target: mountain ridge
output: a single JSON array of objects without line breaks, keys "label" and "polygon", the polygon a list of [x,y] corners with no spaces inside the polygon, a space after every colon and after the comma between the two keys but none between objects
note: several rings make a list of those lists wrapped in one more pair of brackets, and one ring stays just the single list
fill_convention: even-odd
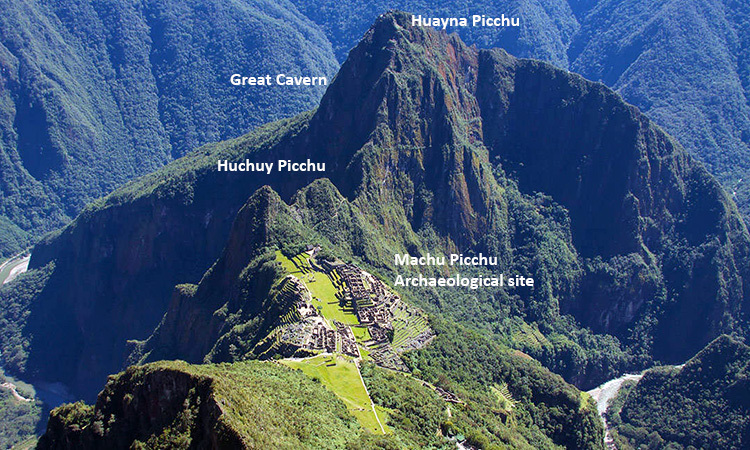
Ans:
[{"label": "mountain ridge", "polygon": [[[517,57],[539,59],[580,74],[588,79],[602,81],[621,94],[626,101],[638,107],[673,136],[693,155],[702,161],[732,195],[746,219],[748,215],[747,173],[750,136],[749,107],[750,67],[742,49],[750,42],[750,11],[745,3],[731,0],[714,0],[697,5],[686,0],[631,0],[563,1],[510,0],[499,2],[475,2],[470,5],[426,1],[415,6],[407,1],[365,3],[353,0],[342,6],[341,2],[311,3],[305,0],[294,0],[295,6],[324,30],[333,44],[338,59],[342,60],[369,25],[369,21],[382,10],[396,8],[431,17],[469,17],[473,14],[520,17],[521,27],[500,27],[489,29],[470,27],[448,28],[449,32],[457,32],[464,41],[485,48],[501,47]],[[353,19],[344,15],[352,9],[366,12]]]}]

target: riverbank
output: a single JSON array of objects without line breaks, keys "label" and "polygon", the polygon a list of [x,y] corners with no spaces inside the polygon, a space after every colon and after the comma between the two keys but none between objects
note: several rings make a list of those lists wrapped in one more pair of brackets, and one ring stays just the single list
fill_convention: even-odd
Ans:
[{"label": "riverbank", "polygon": [[5,382],[5,383],[0,384],[0,388],[2,388],[10,391],[13,396],[17,401],[24,402],[31,402],[34,400],[32,399],[26,398],[22,396],[17,392],[17,388],[14,384],[9,382]]}]

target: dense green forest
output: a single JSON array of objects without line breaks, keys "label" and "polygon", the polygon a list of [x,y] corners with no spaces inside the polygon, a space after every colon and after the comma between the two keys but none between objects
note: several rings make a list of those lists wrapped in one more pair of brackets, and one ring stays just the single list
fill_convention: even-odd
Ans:
[{"label": "dense green forest", "polygon": [[679,449],[701,448],[706,449],[744,449],[750,442],[750,347],[727,336],[721,336],[694,357],[683,366],[650,369],[637,384],[622,390],[607,412],[618,448]]},{"label": "dense green forest", "polygon": [[0,390],[0,448],[7,449],[15,445],[34,438],[39,431],[38,426],[42,413],[42,406],[40,402],[20,402],[14,398],[8,390]]},{"label": "dense green forest", "polygon": [[[544,441],[537,441],[537,436],[543,434],[551,437],[555,444],[571,448],[599,448],[603,439],[593,403],[590,398],[567,383],[559,376],[548,371],[536,361],[520,352],[501,347],[477,333],[462,328],[440,318],[430,321],[438,337],[425,349],[405,354],[405,359],[416,376],[448,390],[461,393],[462,397],[473,401],[478,406],[465,409],[466,417],[458,415],[454,423],[444,425],[468,433],[465,423],[473,424],[491,435],[502,435],[501,423],[514,424],[534,447],[541,448]],[[509,393],[498,397],[500,390]]]},{"label": "dense green forest", "polygon": [[325,87],[239,87],[230,85],[229,78],[234,72],[247,76],[287,74],[334,77],[337,66],[330,44],[322,32],[287,3],[258,0],[238,2],[157,0],[132,3],[110,0],[101,2],[36,0],[22,3],[3,0],[0,23],[0,257],[16,254],[47,232],[66,224],[88,203],[135,177],[149,173],[205,143],[241,136],[258,125],[302,112],[316,105]]},{"label": "dense green forest", "polygon": [[[211,441],[226,445],[242,445],[256,448],[272,444],[276,448],[451,448],[450,438],[465,436],[469,443],[483,449],[523,448],[548,449],[563,447],[571,449],[601,449],[602,431],[595,409],[589,399],[538,364],[481,340],[478,335],[455,333],[446,323],[441,327],[438,347],[427,354],[414,354],[412,362],[418,368],[414,376],[363,365],[362,375],[374,402],[387,410],[389,434],[379,435],[362,430],[345,409],[343,403],[316,380],[271,362],[243,362],[231,364],[190,366],[184,363],[162,362],[132,368],[110,379],[94,407],[79,403],[62,406],[52,412],[47,432],[41,439],[39,448],[70,448],[94,445],[124,448],[141,442],[149,447],[183,447]],[[456,347],[468,344],[462,364],[480,364],[483,370],[497,375],[493,382],[506,393],[501,398],[479,379],[445,364]],[[436,384],[453,389],[467,400],[463,403],[448,404],[417,376],[433,377]],[[158,414],[148,407],[157,391],[161,397]],[[216,404],[221,405],[221,418],[210,409]],[[490,350],[493,356],[488,360],[482,354]]]},{"label": "dense green forest", "polygon": [[[20,443],[27,443],[31,445],[40,431],[40,425],[45,422],[42,416],[48,412],[39,400],[27,401],[16,399],[10,390],[5,388],[0,388],[0,448],[9,449]],[[28,386],[23,386],[19,385],[16,390],[19,395],[28,399],[34,399],[34,392],[27,392]],[[0,370],[0,385],[9,381]]]},{"label": "dense green forest", "polygon": [[[270,445],[276,448],[338,448],[361,449],[392,448],[450,448],[452,444],[446,439],[458,432],[465,433],[476,446],[485,449],[520,448],[557,448],[550,439],[570,449],[601,448],[601,428],[592,406],[578,404],[585,401],[570,385],[572,400],[553,391],[544,394],[551,407],[541,404],[541,414],[547,414],[544,424],[553,427],[573,426],[581,430],[576,444],[559,439],[547,430],[546,436],[529,419],[543,420],[529,399],[523,398],[514,404],[513,419],[509,419],[491,393],[483,392],[481,400],[470,399],[467,405],[454,404],[450,406],[431,389],[408,375],[365,366],[363,376],[377,404],[387,408],[391,433],[377,435],[363,430],[346,410],[344,403],[318,382],[301,373],[271,362],[247,362],[213,365],[190,365],[180,362],[160,362],[130,369],[110,379],[94,407],[78,402],[53,409],[47,433],[41,438],[38,448],[76,448],[94,446],[120,448],[144,445],[148,448],[184,448],[213,442],[221,446],[260,448]],[[562,402],[572,401],[575,408],[572,415],[554,416],[555,399]],[[161,394],[158,411],[149,407],[155,391]],[[538,380],[542,388],[556,377],[547,374],[549,381]],[[587,421],[592,425],[590,431],[580,425]],[[541,367],[531,365],[535,370],[544,371]],[[217,404],[222,414],[216,415]]]}]

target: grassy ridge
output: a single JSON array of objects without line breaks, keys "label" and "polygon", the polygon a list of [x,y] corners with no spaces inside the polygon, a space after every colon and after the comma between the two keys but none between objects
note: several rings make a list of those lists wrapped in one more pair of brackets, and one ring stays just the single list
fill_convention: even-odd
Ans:
[{"label": "grassy ridge", "polygon": [[[54,448],[63,438],[77,446],[86,445],[95,436],[106,448],[136,446],[181,448],[206,445],[210,442],[233,448],[319,448],[326,449],[341,448],[359,435],[359,427],[341,402],[330,392],[301,373],[273,363],[251,362],[215,365],[190,365],[183,362],[161,362],[131,369],[111,378],[96,408],[85,406],[79,403],[58,408],[52,412],[48,432],[40,441],[40,448]],[[161,410],[155,414],[147,408],[152,389],[160,390],[165,385],[172,387],[167,391],[162,391]]]}]

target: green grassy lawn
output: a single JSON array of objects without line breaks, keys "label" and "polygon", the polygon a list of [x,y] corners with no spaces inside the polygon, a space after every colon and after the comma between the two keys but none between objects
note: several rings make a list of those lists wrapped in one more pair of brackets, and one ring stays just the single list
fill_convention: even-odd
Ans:
[{"label": "green grassy lawn", "polygon": [[524,323],[522,323],[519,330],[513,333],[512,338],[514,342],[523,347],[527,348],[531,348],[539,350],[545,346],[550,344],[546,337],[536,328]]},{"label": "green grassy lawn", "polygon": [[389,415],[393,410],[376,405],[375,404],[375,409],[378,416],[384,428],[386,433],[391,433],[391,429],[386,425]]},{"label": "green grassy lawn", "polygon": [[294,262],[285,256],[282,252],[277,250],[275,253],[277,260],[281,262],[282,266],[288,273],[298,275],[302,273],[301,271]]},{"label": "green grassy lawn", "polygon": [[354,333],[356,340],[360,343],[367,341],[371,339],[371,336],[368,329],[366,328],[356,327],[352,327],[353,335]]},{"label": "green grassy lawn", "polygon": [[336,320],[345,324],[354,325],[359,323],[352,308],[343,308],[339,305],[339,301],[335,295],[337,290],[333,285],[329,277],[321,272],[313,272],[314,282],[305,282],[314,297],[313,303],[316,307],[320,306],[322,315],[327,319],[332,320]]},{"label": "green grassy lawn", "polygon": [[388,430],[385,424],[386,415],[378,417],[373,413],[371,401],[358,373],[356,364],[338,356],[322,355],[304,360],[284,360],[280,362],[290,367],[301,370],[310,377],[316,379],[342,399],[351,413],[355,416],[362,426],[372,432],[382,433],[378,420],[382,423],[387,432]]},{"label": "green grassy lawn", "polygon": [[287,271],[301,279],[306,285],[311,292],[313,297],[313,304],[320,309],[322,315],[330,321],[336,320],[342,323],[352,325],[359,323],[352,309],[340,307],[336,294],[337,290],[332,281],[326,274],[312,270],[305,253],[296,256],[290,260],[279,251],[276,251],[276,257]]}]

